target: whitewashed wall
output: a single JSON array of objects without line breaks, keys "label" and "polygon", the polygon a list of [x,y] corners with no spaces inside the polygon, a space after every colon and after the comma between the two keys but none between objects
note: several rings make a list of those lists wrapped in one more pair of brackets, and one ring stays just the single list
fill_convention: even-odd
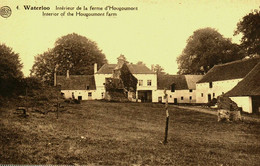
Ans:
[{"label": "whitewashed wall", "polygon": [[96,93],[97,99],[103,99],[105,95],[105,84],[104,86],[105,82],[106,77],[107,78],[111,78],[112,76],[112,74],[96,74],[94,75],[96,87]]},{"label": "whitewashed wall", "polygon": [[[216,98],[221,95],[227,92],[237,85],[237,83],[241,81],[243,79],[231,79],[233,80],[216,81],[212,82],[212,88],[209,88],[209,82],[205,83],[197,83],[196,86],[196,102],[199,103],[207,103],[208,101],[208,94],[211,94],[211,99]],[[203,93],[203,97],[202,95]]]},{"label": "whitewashed wall", "polygon": [[[155,74],[132,74],[139,80],[137,81],[142,80],[143,80],[143,86],[139,86],[138,81],[137,84],[137,91],[140,90],[156,90],[157,88],[157,75]],[[152,82],[151,86],[148,86],[147,84],[147,80],[151,80]]]},{"label": "whitewashed wall", "polygon": [[[167,90],[166,92],[168,95],[168,102],[170,103],[174,103],[174,98],[177,98],[177,103],[196,103],[196,90],[194,90],[191,92],[188,90],[175,90],[175,92],[171,92],[171,90]],[[159,97],[162,97],[162,100],[163,104],[166,100],[164,98],[164,90],[154,90],[153,93],[153,98],[152,102],[159,102]],[[181,99],[183,96],[183,100]],[[191,101],[190,99],[191,96]]]},{"label": "whitewashed wall", "polygon": [[[75,100],[76,99],[78,99],[78,96],[82,96],[82,100],[93,100],[98,99],[99,96],[96,90],[61,90],[62,93],[64,93],[64,97],[67,99],[72,98],[72,93],[74,93]],[[92,95],[90,98],[88,95],[89,92],[93,93],[92,94]]]},{"label": "whitewashed wall", "polygon": [[243,111],[248,113],[252,113],[252,98],[248,96],[242,96],[244,97],[240,96],[242,97],[230,97],[232,101],[233,100],[238,106],[238,107],[242,107],[242,109]]}]

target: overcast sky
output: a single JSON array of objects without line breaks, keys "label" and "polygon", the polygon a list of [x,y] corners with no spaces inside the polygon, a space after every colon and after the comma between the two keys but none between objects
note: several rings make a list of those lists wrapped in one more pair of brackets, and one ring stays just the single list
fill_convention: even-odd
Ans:
[{"label": "overcast sky", "polygon": [[[210,27],[217,29],[224,37],[232,38],[232,42],[239,43],[241,36],[233,36],[236,25],[245,15],[255,9],[259,9],[260,4],[260,0],[221,0],[215,1],[209,0],[184,0],[180,1],[176,0],[79,0],[75,1],[63,0],[1,0],[0,7],[5,6],[10,6],[12,10],[12,15],[8,18],[4,18],[0,16],[0,43],[4,43],[8,46],[12,48],[14,52],[19,53],[21,60],[24,65],[23,72],[27,77],[34,62],[34,56],[54,47],[55,40],[60,37],[74,32],[84,36],[96,42],[105,55],[109,63],[116,63],[117,58],[120,54],[124,54],[128,61],[134,63],[142,61],[149,67],[153,64],[160,64],[168,74],[176,74],[178,69],[176,59],[185,47],[187,38],[192,35],[194,31],[201,28]],[[42,16],[42,11],[32,10],[29,11],[24,9],[24,5],[51,7],[51,10],[44,12],[56,12],[60,13],[63,11],[55,11],[55,6],[71,6],[69,7],[86,6],[106,7],[107,5],[118,7],[138,7],[137,11],[126,11],[116,12],[117,16],[107,17],[109,16],[94,16],[87,18],[84,16]],[[80,11],[83,13],[93,13],[93,11]],[[96,12],[107,12],[105,10]]]}]

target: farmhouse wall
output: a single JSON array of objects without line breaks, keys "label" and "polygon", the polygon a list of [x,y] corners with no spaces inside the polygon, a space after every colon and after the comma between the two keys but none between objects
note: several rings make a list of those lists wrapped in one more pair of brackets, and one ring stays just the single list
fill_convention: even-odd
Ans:
[{"label": "farmhouse wall", "polygon": [[[186,89],[184,90],[175,90],[175,92],[171,92],[171,90],[166,90],[166,92],[168,95],[168,102],[170,103],[174,103],[174,99],[176,98],[177,99],[177,103],[196,103],[196,91],[194,90],[193,89],[191,93],[190,90]],[[153,102],[160,102],[161,98],[162,99],[162,103],[165,103],[166,99],[164,99],[164,90],[156,90],[154,91],[153,92]]]},{"label": "farmhouse wall", "polygon": [[207,103],[208,101],[208,97],[209,93],[211,95],[211,99],[216,98],[221,95],[227,92],[237,85],[242,79],[242,78],[238,79],[226,80],[220,81],[216,81],[212,82],[212,88],[210,88],[210,84],[209,82],[203,83],[197,83],[196,86],[196,99],[197,103]]},{"label": "farmhouse wall", "polygon": [[238,106],[238,107],[242,107],[242,109],[243,111],[248,113],[252,113],[252,98],[248,96],[240,96],[238,97],[230,97],[232,101],[233,100]]},{"label": "farmhouse wall", "polygon": [[[157,75],[155,74],[132,74],[138,79],[137,86],[137,91],[140,90],[156,90],[157,88]],[[139,86],[139,80],[142,80],[143,81],[143,85],[141,86]],[[151,80],[151,86],[148,86],[147,83],[148,80]]]},{"label": "farmhouse wall", "polygon": [[[94,100],[100,98],[101,94],[100,97],[96,90],[61,90],[62,94],[63,93],[65,98],[67,99],[72,98],[72,93],[74,93],[75,100],[76,98],[77,100],[79,95],[80,96],[82,97],[82,100]],[[91,95],[89,94],[90,92],[91,94]]]}]

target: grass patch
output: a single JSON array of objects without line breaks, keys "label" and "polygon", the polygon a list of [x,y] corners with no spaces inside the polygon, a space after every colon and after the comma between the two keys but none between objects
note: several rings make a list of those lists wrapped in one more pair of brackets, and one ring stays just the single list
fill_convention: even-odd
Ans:
[{"label": "grass patch", "polygon": [[0,164],[86,164],[109,165],[128,165],[132,164],[151,165],[246,165],[258,165],[260,162],[260,123],[235,123],[219,123],[216,116],[177,108],[170,105],[169,108],[170,117],[168,141],[167,145],[160,144],[164,140],[165,117],[164,105],[160,104],[144,103],[113,103],[97,101],[88,101],[78,105],[66,105],[66,111],[61,112],[58,120],[54,111],[45,115],[35,112],[31,112],[29,117],[23,118],[14,113],[13,109],[7,109],[1,108],[0,135]]}]

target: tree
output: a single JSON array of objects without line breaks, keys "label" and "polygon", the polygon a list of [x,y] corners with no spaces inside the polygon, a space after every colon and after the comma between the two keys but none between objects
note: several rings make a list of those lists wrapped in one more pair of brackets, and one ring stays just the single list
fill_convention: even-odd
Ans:
[{"label": "tree", "polygon": [[243,19],[237,24],[237,28],[235,32],[234,31],[234,35],[238,35],[238,34],[242,33],[241,44],[242,47],[246,50],[248,55],[252,57],[255,53],[256,54],[260,55],[260,45],[259,47],[260,39],[260,30],[259,32],[260,26],[260,11],[258,10],[254,10],[254,11],[243,17]]},{"label": "tree", "polygon": [[187,44],[181,55],[177,59],[179,69],[178,74],[203,74],[209,71],[214,65],[224,63],[244,58],[245,54],[238,44],[233,44],[230,39],[224,38],[217,30],[210,28],[205,28],[201,29],[195,31],[192,36],[191,35],[187,41]]},{"label": "tree", "polygon": [[71,33],[58,39],[55,43],[55,47],[42,54],[38,55],[35,59],[35,62],[31,71],[31,74],[41,78],[45,81],[52,84],[53,80],[53,74],[56,66],[57,68],[57,74],[65,75],[67,70],[69,70],[70,74],[78,75],[93,74],[94,72],[94,63],[97,63],[99,68],[100,67],[107,62],[105,56],[99,48],[95,42],[83,36],[81,36],[75,33]]},{"label": "tree", "polygon": [[23,66],[19,58],[19,54],[13,52],[11,48],[6,46],[5,44],[1,44],[0,47],[0,96],[6,97],[9,96],[13,95],[16,91],[17,86],[22,78],[23,76],[23,74],[21,70]]},{"label": "tree", "polygon": [[158,64],[154,65],[152,65],[152,68],[155,73],[156,71],[157,76],[161,75],[165,75],[164,69]]},{"label": "tree", "polygon": [[138,65],[145,65],[145,63],[141,61],[139,61],[135,64]]},{"label": "tree", "polygon": [[54,55],[52,51],[52,50],[49,49],[49,50],[45,52],[42,54],[40,54],[35,57],[34,64],[31,70],[31,75],[36,76],[34,77],[39,78],[44,82],[50,85],[52,85],[54,78],[54,72],[56,64],[56,62],[54,59],[55,56]]}]

